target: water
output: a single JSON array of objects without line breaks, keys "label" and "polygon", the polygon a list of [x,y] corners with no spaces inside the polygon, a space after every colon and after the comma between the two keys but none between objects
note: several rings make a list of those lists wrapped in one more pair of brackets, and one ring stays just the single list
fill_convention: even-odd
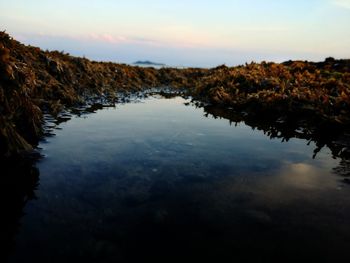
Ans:
[{"label": "water", "polygon": [[302,139],[291,138],[288,142],[281,142],[281,138],[271,139],[262,131],[241,123],[235,125],[223,118],[215,118],[202,108],[196,108],[186,99],[179,97],[167,99],[154,96],[137,103],[130,103],[100,110],[93,114],[73,117],[70,121],[60,124],[55,136],[40,144],[44,158],[36,165],[40,173],[40,184],[35,192],[38,199],[26,203],[9,262],[144,262],[148,260],[160,260],[168,262],[191,259],[194,263],[204,260],[222,261],[228,258],[234,260],[256,260],[256,262],[288,261],[307,259],[325,261],[332,261],[341,257],[350,257],[347,250],[350,246],[350,187],[334,169],[340,166],[341,158],[332,158],[331,148],[324,147],[313,160],[317,142],[308,142]]}]

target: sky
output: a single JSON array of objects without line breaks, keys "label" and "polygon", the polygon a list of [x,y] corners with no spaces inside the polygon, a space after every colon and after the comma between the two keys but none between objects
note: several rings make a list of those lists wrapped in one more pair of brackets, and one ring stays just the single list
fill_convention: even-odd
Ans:
[{"label": "sky", "polygon": [[248,62],[272,61],[279,62],[291,59],[321,61],[330,56],[337,58],[350,58],[350,0],[200,0],[62,0],[58,1],[44,0],[0,0],[0,30],[4,30],[21,42],[46,49],[64,51],[77,56],[82,56],[99,61],[110,61],[124,63],[131,63],[138,60],[148,60],[165,63],[172,66],[186,66],[211,67],[223,64],[232,66]]}]

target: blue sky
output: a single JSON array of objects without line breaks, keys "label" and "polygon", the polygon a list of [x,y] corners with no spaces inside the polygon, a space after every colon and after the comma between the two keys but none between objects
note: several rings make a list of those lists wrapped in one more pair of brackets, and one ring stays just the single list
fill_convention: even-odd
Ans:
[{"label": "blue sky", "polygon": [[16,0],[6,1],[0,0],[0,29],[6,31],[22,42],[51,50],[63,50],[72,54],[98,60],[103,60],[129,63],[138,60],[152,60],[178,66],[215,66],[221,64],[235,65],[253,61],[281,61],[292,59],[322,60],[326,57],[350,58],[350,0],[202,0],[84,0],[63,0],[59,1],[41,0]]}]

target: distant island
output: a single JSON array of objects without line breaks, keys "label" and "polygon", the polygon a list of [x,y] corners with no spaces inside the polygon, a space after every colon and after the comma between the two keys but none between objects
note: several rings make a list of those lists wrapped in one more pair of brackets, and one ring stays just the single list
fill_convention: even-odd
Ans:
[{"label": "distant island", "polygon": [[137,65],[148,65],[161,66],[165,66],[165,64],[161,63],[154,62],[147,60],[145,61],[137,61],[132,64]]},{"label": "distant island", "polygon": [[[50,114],[58,120],[66,110],[75,110],[76,105],[88,103],[94,98],[100,102],[100,98],[109,103],[114,103],[116,99],[116,92],[133,91],[142,91],[149,88],[168,87],[194,97],[200,103],[232,108],[237,113],[244,112],[256,116],[267,116],[273,121],[299,123],[301,117],[311,123],[321,124],[328,129],[350,128],[350,59],[340,59],[328,58],[323,62],[291,61],[280,63],[269,62],[251,63],[234,67],[228,67],[224,65],[209,69],[201,68],[167,68],[150,61],[138,61],[133,64],[141,67],[135,67],[130,65],[91,61],[85,58],[73,57],[63,52],[53,51],[44,51],[39,48],[22,44],[0,30],[0,156],[8,156],[35,148],[44,133],[43,118],[45,114]],[[304,129],[312,131],[309,124]],[[323,127],[318,129],[326,132]]]}]

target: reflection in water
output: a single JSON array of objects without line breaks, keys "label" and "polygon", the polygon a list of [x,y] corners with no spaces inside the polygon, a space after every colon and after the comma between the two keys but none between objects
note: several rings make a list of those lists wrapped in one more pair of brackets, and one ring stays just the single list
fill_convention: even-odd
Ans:
[{"label": "reflection in water", "polygon": [[315,143],[316,146],[314,150],[313,159],[325,147],[330,149],[334,158],[340,158],[341,160],[339,167],[334,168],[334,172],[343,176],[350,176],[350,167],[349,163],[350,157],[350,129],[339,126],[331,126],[321,123],[316,123],[311,120],[313,119],[305,119],[305,116],[296,114],[292,115],[287,115],[282,118],[277,114],[267,114],[263,112],[239,112],[218,107],[210,106],[204,106],[199,103],[193,103],[198,107],[203,107],[206,114],[206,116],[212,116],[215,118],[223,118],[229,120],[231,125],[233,123],[237,124],[242,122],[254,129],[263,131],[265,135],[272,139],[280,138],[282,142],[287,142],[293,138],[297,138],[305,140]]},{"label": "reflection in water", "polygon": [[23,214],[23,208],[30,200],[35,199],[35,195],[34,190],[36,190],[39,176],[39,172],[34,166],[35,159],[32,156],[27,158],[12,158],[0,159],[1,175],[0,205],[1,209],[0,240],[1,244],[0,255],[0,262],[5,262],[9,254],[14,248],[14,237],[17,233],[20,224],[19,221]]},{"label": "reflection in water", "polygon": [[[143,262],[150,259],[168,262],[183,260],[206,260],[221,261],[225,258],[245,261],[254,259],[258,262],[308,260],[332,261],[348,255],[347,249],[350,245],[350,192],[348,186],[332,175],[332,169],[343,176],[347,173],[345,133],[340,130],[322,130],[298,119],[279,120],[256,118],[246,113],[237,113],[207,106],[203,109],[184,107],[184,103],[191,105],[190,101],[179,97],[165,99],[147,98],[140,103],[120,105],[115,109],[104,109],[86,118],[73,117],[71,121],[61,124],[62,129],[56,131],[56,136],[41,144],[42,154],[47,156],[36,165],[40,171],[40,188],[37,192],[38,200],[26,204],[19,233],[16,237],[16,249],[9,262],[59,262],[76,261],[97,262]],[[218,116],[236,123],[236,127],[231,127]],[[16,206],[19,212],[23,206],[23,202]],[[11,222],[18,222],[18,214]],[[282,143],[276,137],[288,142]]]},{"label": "reflection in water", "polygon": [[[340,162],[339,166],[334,168],[334,172],[339,175],[343,177],[345,177],[343,181],[349,183],[350,174],[350,159],[347,159],[343,158]],[[349,178],[347,178],[348,176]]]}]

